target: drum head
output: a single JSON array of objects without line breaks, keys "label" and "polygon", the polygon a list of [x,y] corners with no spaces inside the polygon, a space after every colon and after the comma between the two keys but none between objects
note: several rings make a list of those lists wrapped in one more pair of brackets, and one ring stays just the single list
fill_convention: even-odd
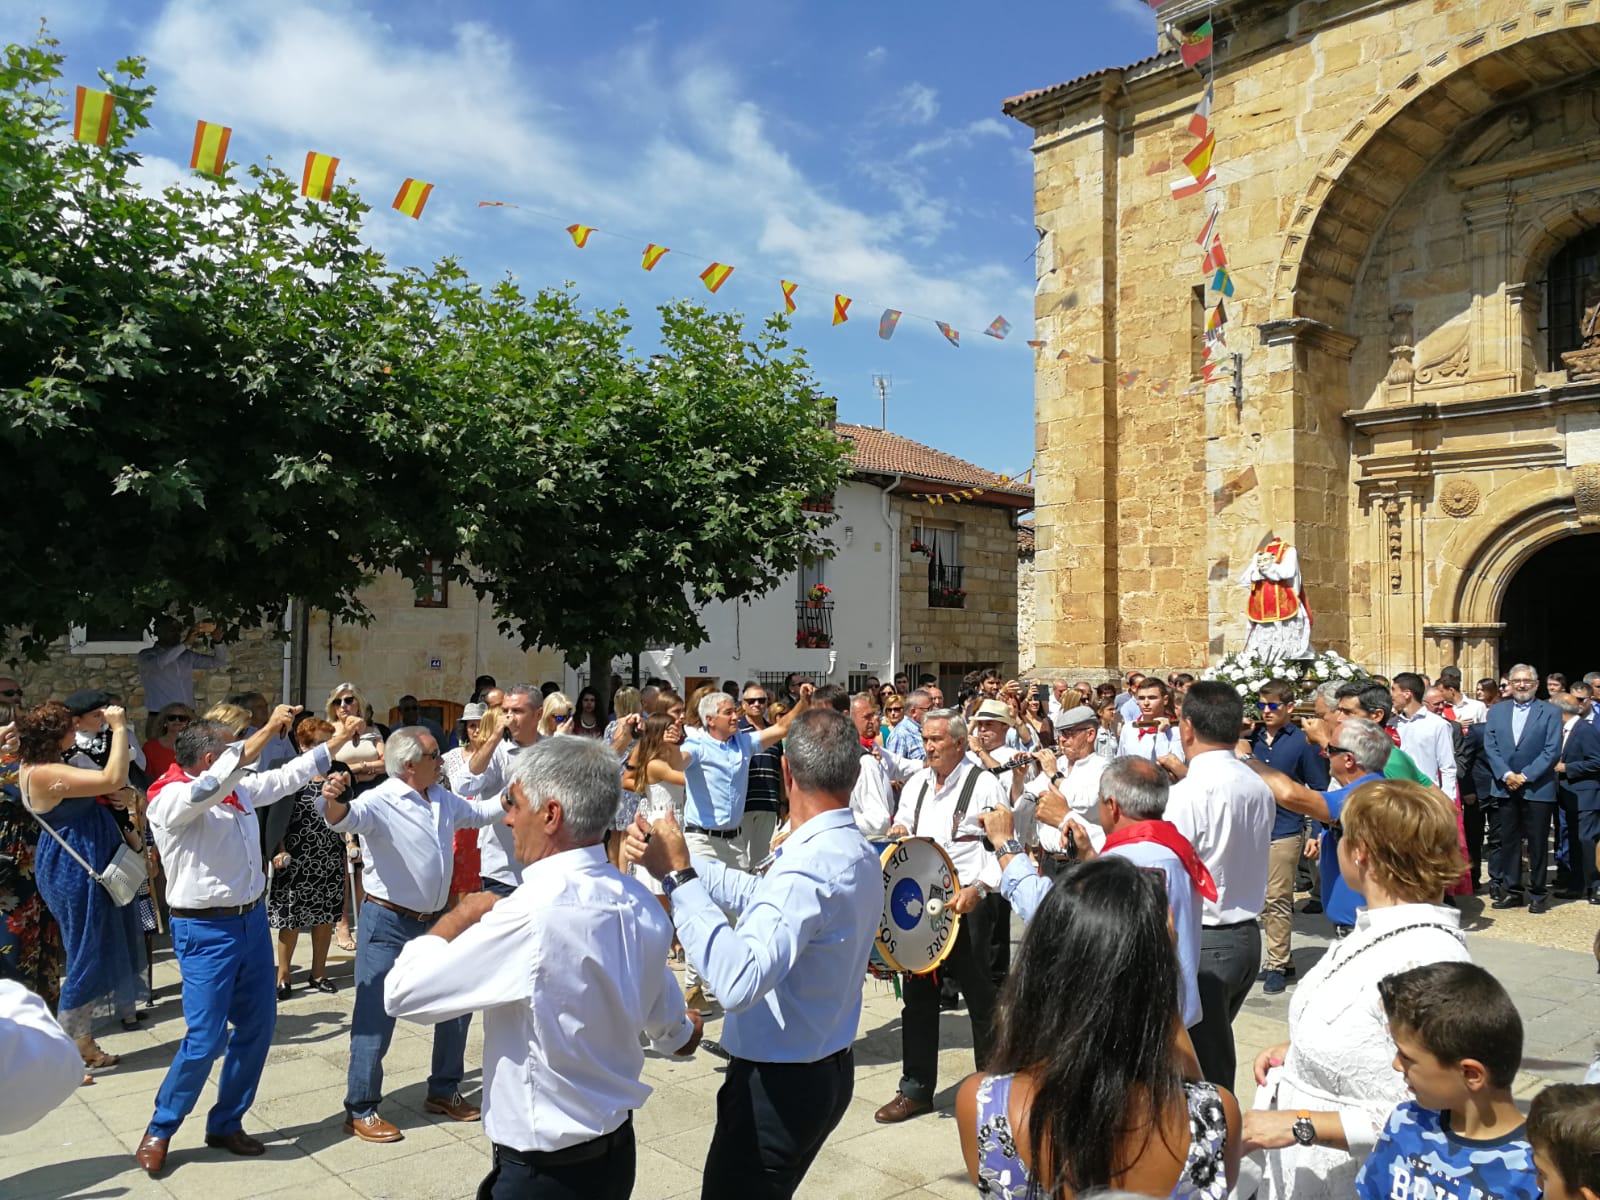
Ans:
[{"label": "drum head", "polygon": [[949,906],[960,885],[949,857],[936,842],[926,838],[904,838],[886,845],[881,854],[885,895],[876,948],[891,969],[919,976],[937,968],[951,952],[960,918]]}]

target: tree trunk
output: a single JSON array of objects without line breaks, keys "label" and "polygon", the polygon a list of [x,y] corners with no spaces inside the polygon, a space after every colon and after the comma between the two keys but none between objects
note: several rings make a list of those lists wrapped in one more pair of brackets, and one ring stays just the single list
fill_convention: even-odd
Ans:
[{"label": "tree trunk", "polygon": [[597,715],[603,724],[611,711],[612,690],[611,685],[612,665],[612,657],[609,651],[603,648],[598,648],[590,651],[588,663],[588,672],[591,686],[599,695],[597,706]]}]

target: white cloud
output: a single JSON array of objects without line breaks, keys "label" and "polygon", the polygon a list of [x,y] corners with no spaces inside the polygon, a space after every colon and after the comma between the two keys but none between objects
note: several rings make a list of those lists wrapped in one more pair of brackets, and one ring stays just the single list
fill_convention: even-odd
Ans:
[{"label": "white cloud", "polygon": [[910,123],[925,124],[933,120],[939,110],[936,91],[927,85],[914,81],[901,90],[898,97],[903,119]]},{"label": "white cloud", "polygon": [[879,45],[874,47],[867,51],[864,57],[867,62],[875,64],[883,62],[887,58],[888,52],[884,46]]},{"label": "white cloud", "polygon": [[1146,0],[1108,0],[1108,7],[1115,13],[1138,21],[1145,26],[1153,28],[1154,24],[1153,16],[1155,12]]}]

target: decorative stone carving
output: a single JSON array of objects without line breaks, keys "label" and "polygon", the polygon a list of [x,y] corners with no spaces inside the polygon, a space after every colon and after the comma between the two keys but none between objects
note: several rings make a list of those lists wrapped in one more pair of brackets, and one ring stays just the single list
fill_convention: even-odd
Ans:
[{"label": "decorative stone carving", "polygon": [[1392,593],[1400,593],[1403,588],[1403,532],[1401,524],[1402,504],[1397,496],[1390,496],[1383,501],[1382,509],[1385,519],[1389,566],[1390,589]]},{"label": "decorative stone carving", "polygon": [[1476,485],[1464,479],[1456,479],[1444,483],[1439,492],[1439,505],[1450,517],[1463,518],[1472,514],[1478,507],[1481,497],[1480,491]]},{"label": "decorative stone carving", "polygon": [[1600,525],[1600,464],[1589,464],[1572,468],[1574,495],[1574,504],[1581,522],[1587,526]]},{"label": "decorative stone carving", "polygon": [[1417,382],[1424,385],[1447,379],[1462,379],[1467,376],[1470,363],[1470,323],[1463,322],[1443,344],[1441,348],[1430,353],[1416,373]]},{"label": "decorative stone carving", "polygon": [[1562,359],[1569,371],[1569,379],[1573,381],[1587,380],[1600,377],[1600,275],[1587,280],[1583,300],[1584,312],[1581,330],[1583,340],[1580,349],[1563,353]]},{"label": "decorative stone carving", "polygon": [[1389,348],[1391,363],[1385,382],[1393,386],[1404,386],[1412,383],[1415,377],[1414,357],[1415,353],[1411,308],[1407,306],[1396,306],[1390,310]]}]

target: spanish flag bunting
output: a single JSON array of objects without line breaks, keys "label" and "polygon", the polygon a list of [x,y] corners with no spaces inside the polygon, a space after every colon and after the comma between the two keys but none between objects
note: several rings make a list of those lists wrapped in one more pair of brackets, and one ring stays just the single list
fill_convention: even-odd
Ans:
[{"label": "spanish flag bunting", "polygon": [[880,318],[878,336],[885,341],[892,338],[902,313],[901,310],[885,309]]},{"label": "spanish flag bunting", "polygon": [[1208,19],[1191,33],[1183,36],[1180,51],[1181,57],[1186,66],[1196,67],[1213,53],[1213,28],[1211,20]]},{"label": "spanish flag bunting", "polygon": [[1215,135],[1212,131],[1182,160],[1196,180],[1203,178],[1209,174],[1215,145]]},{"label": "spanish flag bunting", "polygon": [[852,302],[851,298],[836,293],[834,299],[832,325],[836,326],[848,320],[848,308]]},{"label": "spanish flag bunting", "polygon": [[1219,217],[1219,208],[1213,206],[1199,236],[1197,238],[1195,244],[1204,248],[1211,242]]},{"label": "spanish flag bunting", "polygon": [[785,311],[791,314],[795,312],[797,307],[794,297],[798,284],[785,280],[780,280],[780,286],[784,296]]},{"label": "spanish flag bunting", "polygon": [[219,176],[223,174],[232,128],[198,119],[196,129],[190,165],[191,169],[210,176]]},{"label": "spanish flag bunting", "polygon": [[565,228],[578,248],[584,248],[590,236],[594,232],[594,228],[576,223]]},{"label": "spanish flag bunting", "polygon": [[717,292],[734,270],[732,266],[713,261],[699,276],[706,287],[713,295]]},{"label": "spanish flag bunting", "polygon": [[1208,80],[1201,100],[1189,122],[1188,129],[1196,139],[1204,139],[1210,131],[1210,123],[1214,97],[1213,83]]},{"label": "spanish flag bunting", "polygon": [[419,219],[433,188],[433,184],[420,181],[413,178],[407,178],[403,182],[392,204],[394,209],[413,219]]},{"label": "spanish flag bunting", "polygon": [[954,346],[959,348],[960,342],[960,336],[959,332],[946,323],[939,321],[935,321],[934,323],[944,337]]},{"label": "spanish flag bunting", "polygon": [[664,255],[670,252],[668,248],[654,244],[647,244],[642,256],[641,268],[646,271],[651,271]]},{"label": "spanish flag bunting", "polygon": [[111,94],[105,91],[87,88],[80,85],[76,89],[73,135],[76,140],[103,146],[107,141],[113,113],[114,102]]},{"label": "spanish flag bunting", "polygon": [[325,201],[330,199],[340,158],[316,152],[307,152],[302,181],[301,194],[306,196]]},{"label": "spanish flag bunting", "polygon": [[1011,327],[1009,322],[1002,316],[997,316],[984,331],[986,335],[1001,340],[1007,337]]}]

